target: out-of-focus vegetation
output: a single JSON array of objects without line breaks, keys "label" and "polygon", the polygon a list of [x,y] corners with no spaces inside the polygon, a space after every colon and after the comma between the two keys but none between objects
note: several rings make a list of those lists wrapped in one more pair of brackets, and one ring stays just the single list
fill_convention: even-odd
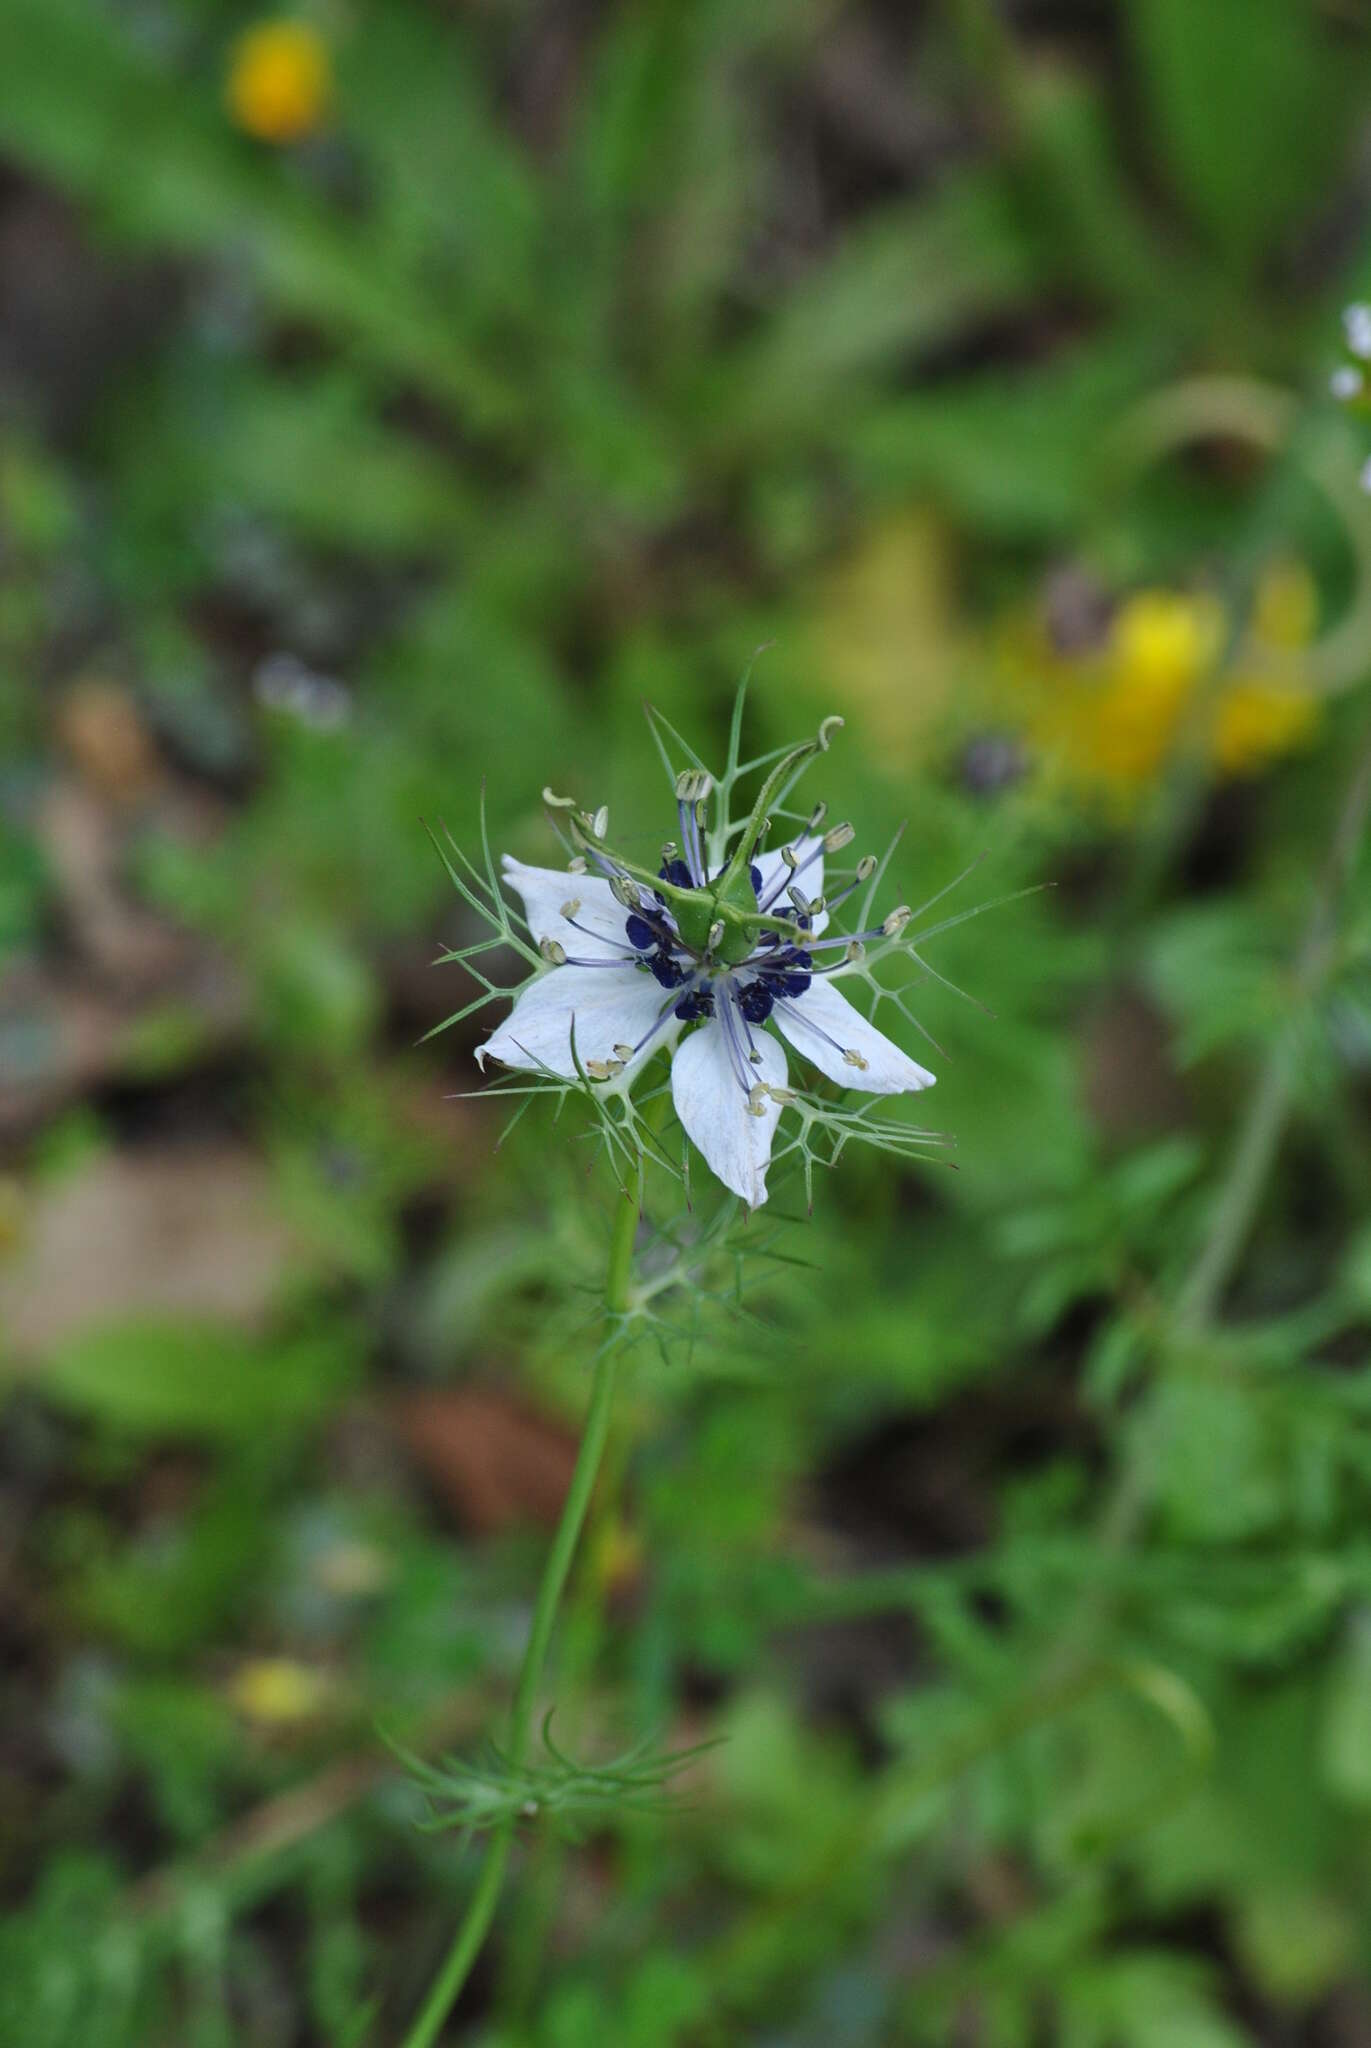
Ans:
[{"label": "out-of-focus vegetation", "polygon": [[1371,2038],[1371,863],[1357,863],[1371,707],[1370,546],[1358,421],[1327,398],[1341,307],[1371,279],[1371,34],[1344,0],[942,0],[942,4],[337,0],[282,24],[212,0],[6,0],[0,11],[0,1670],[0,2039],[33,2048],[386,2043],[416,2007],[470,1888],[476,1859],[453,1835],[420,1833],[421,1800],[376,1733],[428,1759],[497,1734],[574,1443],[613,1190],[576,1133],[469,1101],[475,1028],[418,1044],[464,995],[433,954],[470,936],[420,821],[472,835],[482,783],[494,842],[547,862],[544,783],[611,807],[654,847],[664,794],[639,709],[648,697],[710,754],[749,656],[758,746],[843,713],[823,792],[875,847],[902,821],[900,892],[915,905],[982,857],[949,908],[1055,884],[944,933],[922,1006],[940,1084],[918,1107],[957,1139],[956,1172],[848,1154],[814,1204],[778,1185],[746,1311],[703,1302],[685,1344],[637,1356],[551,1676],[558,1740],[588,1758],[715,1739],[664,1812],[599,1812],[573,1843],[528,1830],[490,1949],[450,2033],[503,2048],[900,2042],[1014,2048],[1339,2048]]}]

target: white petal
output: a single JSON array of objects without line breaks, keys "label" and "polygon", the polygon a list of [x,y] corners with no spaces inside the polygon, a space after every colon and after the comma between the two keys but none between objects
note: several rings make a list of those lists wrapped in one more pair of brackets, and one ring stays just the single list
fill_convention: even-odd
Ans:
[{"label": "white petal", "polygon": [[[715,1017],[680,1043],[672,1060],[672,1090],[674,1105],[685,1131],[714,1174],[753,1209],[767,1199],[766,1173],[781,1105],[765,1097],[760,1115],[753,1115],[730,1055],[723,1027]],[[780,1087],[786,1080],[786,1059],[782,1048],[765,1032],[753,1032],[760,1063],[747,1069],[753,1080]]]},{"label": "white petal", "polygon": [[[936,1078],[876,1029],[827,979],[816,975],[804,996],[779,999],[775,1003],[771,1019],[793,1047],[829,1078],[840,1085],[876,1094],[910,1093],[932,1086]],[[849,1049],[860,1055],[866,1065],[860,1067],[847,1062],[842,1055]]]},{"label": "white petal", "polygon": [[[491,1056],[514,1068],[545,1068],[568,1079],[577,1077],[570,1043],[574,1019],[576,1055],[582,1063],[613,1058],[615,1045],[635,1046],[653,1026],[670,997],[649,974],[631,967],[577,967],[569,965],[549,970],[531,983],[519,997],[510,1016],[477,1051],[478,1063]],[[639,1057],[648,1059],[680,1029],[673,1021],[657,1034]]]},{"label": "white petal", "polygon": [[[823,893],[824,860],[821,836],[809,835],[795,840],[791,845],[799,863],[806,863],[796,875],[796,885],[808,899],[812,900]],[[789,879],[789,868],[778,848],[755,856],[753,862],[764,878],[758,901],[765,903],[781,883],[774,907],[779,910],[791,908],[786,889]],[[828,922],[828,914],[821,912],[814,918],[812,930],[816,936],[822,933]]]},{"label": "white petal", "polygon": [[[630,953],[625,928],[628,913],[613,896],[609,882],[602,877],[528,866],[506,854],[503,858],[504,878],[521,894],[534,941],[552,938],[570,955],[591,958],[619,957]],[[575,927],[561,914],[564,905],[578,901]]]}]

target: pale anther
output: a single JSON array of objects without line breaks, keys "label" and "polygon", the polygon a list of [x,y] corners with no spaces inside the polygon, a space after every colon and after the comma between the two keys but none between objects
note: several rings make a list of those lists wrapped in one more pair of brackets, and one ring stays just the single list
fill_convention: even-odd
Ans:
[{"label": "pale anther", "polygon": [[551,937],[544,937],[540,943],[539,950],[545,961],[554,966],[564,965],[566,961],[566,952],[560,943]]},{"label": "pale anther", "polygon": [[903,930],[910,920],[912,914],[908,906],[901,905],[887,915],[881,926],[882,933],[888,937],[895,936]]},{"label": "pale anther", "polygon": [[858,860],[855,871],[857,880],[861,882],[867,881],[875,871],[877,863],[875,856],[867,854]]},{"label": "pale anther", "polygon": [[846,1047],[843,1051],[843,1057],[846,1063],[860,1070],[864,1071],[868,1068],[869,1062],[860,1052]]},{"label": "pale anther", "polygon": [[559,915],[569,921],[574,918],[581,908],[581,900],[573,897],[567,900],[560,908]]},{"label": "pale anther", "polygon": [[602,805],[596,810],[591,821],[591,831],[595,839],[603,841],[608,831],[609,823],[609,812],[607,806]]},{"label": "pale anther", "polygon": [[830,853],[839,851],[852,842],[855,837],[855,828],[849,821],[833,827],[825,834],[823,842],[825,852]]},{"label": "pale anther", "polygon": [[675,791],[678,801],[685,803],[696,803],[706,800],[714,789],[713,778],[707,771],[700,769],[686,769],[676,777]]}]

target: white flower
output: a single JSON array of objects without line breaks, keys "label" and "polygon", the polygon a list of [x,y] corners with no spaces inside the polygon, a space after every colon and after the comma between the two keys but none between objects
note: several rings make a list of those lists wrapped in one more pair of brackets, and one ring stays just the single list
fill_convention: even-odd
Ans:
[{"label": "white flower", "polygon": [[824,854],[851,839],[851,828],[806,833],[785,847],[709,868],[698,785],[678,788],[683,858],[671,847],[655,879],[604,849],[605,822],[579,815],[580,873],[532,867],[505,856],[504,876],[523,899],[529,928],[548,966],[522,990],[508,1019],[480,1046],[477,1059],[625,1089],[641,1066],[663,1048],[672,1049],[671,1095],[683,1129],[719,1179],[754,1209],[764,1202],[773,1137],[787,1096],[787,1055],[768,1025],[831,1081],[879,1096],[918,1091],[935,1079],[882,1034],[839,992],[834,980],[853,965],[853,942],[889,938],[909,915],[900,910],[871,932],[826,938],[830,906],[823,902]]}]

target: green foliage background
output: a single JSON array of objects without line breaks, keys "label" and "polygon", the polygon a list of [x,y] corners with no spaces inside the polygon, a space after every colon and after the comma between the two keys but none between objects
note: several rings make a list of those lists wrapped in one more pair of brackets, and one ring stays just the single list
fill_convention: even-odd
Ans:
[{"label": "green foliage background", "polygon": [[[555,1659],[560,1739],[581,1754],[718,1739],[664,1812],[600,1814],[571,1844],[528,1831],[493,1945],[450,2034],[501,2048],[890,2042],[1181,2048],[1371,2040],[1371,955],[1371,878],[1345,794],[1367,743],[1371,647],[1354,642],[1310,747],[1235,785],[1178,762],[1124,812],[1053,782],[1029,741],[1005,778],[977,774],[974,742],[995,732],[1001,637],[1070,562],[1112,591],[1210,582],[1241,621],[1265,563],[1305,560],[1329,620],[1356,620],[1362,516],[1328,478],[1356,479],[1364,439],[1325,397],[1342,306],[1371,276],[1363,10],[1316,0],[1142,0],[1058,5],[342,0],[314,16],[337,73],[330,120],[290,150],[236,132],[222,90],[243,7],[195,0],[5,0],[0,27],[0,1016],[6,1379],[1,1417],[0,2039],[40,2048],[394,2041],[420,1996],[472,1882],[472,1850],[415,1828],[422,1804],[376,1738],[474,1757],[507,1700],[546,1532],[516,1456],[511,1514],[490,1515],[397,1418],[475,1391],[529,1448],[576,1425],[613,1191],[577,1131],[465,1101],[476,1029],[418,1044],[465,992],[426,962],[469,934],[420,821],[472,838],[482,786],[495,843],[547,861],[542,785],[605,802],[650,847],[668,821],[642,700],[715,752],[746,662],[759,747],[845,715],[823,791],[874,849],[904,820],[899,894],[917,904],[983,856],[956,904],[1056,885],[949,931],[929,957],[994,1015],[931,982],[920,1000],[940,1084],[918,1107],[957,1139],[956,1171],[847,1155],[814,1203],[778,1188],[743,1305],[703,1298],[635,1362],[620,1403],[618,1512],[606,1499]],[[210,1158],[253,1162],[251,1212],[283,1250],[250,1314],[221,1277],[169,1308],[165,1256],[147,1291],[22,1335],[26,1262],[49,1207],[155,1150]],[[160,764],[131,799],[66,711],[95,680]],[[114,865],[92,908],[50,803],[83,775]],[[189,949],[194,972],[144,982],[105,950],[116,906]],[[295,1719],[246,1711],[239,1678],[263,1657],[302,1667],[317,1695]],[[1150,464],[1131,450],[1178,391],[1199,407],[1195,447]],[[80,1237],[53,1293],[80,1295],[97,1246]],[[110,1026],[84,1064],[68,1047],[92,1003]]]}]

